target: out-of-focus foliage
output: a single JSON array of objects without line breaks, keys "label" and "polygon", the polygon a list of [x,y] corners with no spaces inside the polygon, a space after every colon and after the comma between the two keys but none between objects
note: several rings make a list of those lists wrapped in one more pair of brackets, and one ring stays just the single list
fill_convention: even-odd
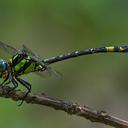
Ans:
[{"label": "out-of-focus foliage", "polygon": [[[83,0],[21,0],[23,1],[16,0],[0,0],[0,40],[1,40],[13,46],[20,48],[23,43],[41,56],[45,58],[67,52],[84,49],[92,47],[99,47],[113,45],[127,45],[128,43],[128,1],[124,0],[97,0],[95,1]],[[98,110],[105,110],[121,118],[127,119],[128,115],[127,111],[128,105],[128,63],[128,55],[127,54],[101,54],[85,56],[61,62],[51,65],[54,68],[63,73],[63,80],[59,80],[54,77],[46,78],[43,79],[35,75],[31,74],[23,76],[23,78],[31,83],[33,88],[32,89],[33,93],[39,93],[44,92],[55,97],[76,102],[83,104],[87,104]],[[24,103],[22,107],[18,107],[16,102],[9,100],[1,99],[0,102],[1,106],[0,113],[0,127],[9,128],[51,128],[76,128],[80,127],[83,128],[87,127],[104,128],[108,128],[100,124],[94,124],[86,120],[72,116],[67,115],[66,113],[53,110],[49,108],[36,105],[28,105]],[[6,57],[6,53],[0,52],[0,57]]]}]

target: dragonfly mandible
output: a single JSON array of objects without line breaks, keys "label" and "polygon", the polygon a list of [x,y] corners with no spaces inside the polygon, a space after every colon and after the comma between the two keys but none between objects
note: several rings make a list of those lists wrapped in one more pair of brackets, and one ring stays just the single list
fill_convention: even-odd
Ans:
[{"label": "dragonfly mandible", "polygon": [[0,48],[1,48],[10,54],[12,54],[12,56],[10,60],[8,62],[3,59],[0,59],[0,78],[3,78],[3,82],[0,85],[1,86],[5,86],[11,83],[14,85],[13,89],[11,90],[15,90],[18,87],[19,83],[24,86],[27,90],[27,91],[22,101],[23,101],[26,96],[31,92],[31,84],[24,80],[19,77],[22,75],[27,74],[33,72],[42,72],[46,71],[50,73],[60,74],[52,69],[49,65],[54,63],[80,56],[85,55],[93,54],[98,53],[117,52],[128,52],[128,46],[115,46],[96,48],[90,48],[85,50],[77,51],[72,52],[64,54],[58,56],[50,57],[52,58],[43,59],[38,56],[29,49],[24,45],[22,50],[17,49],[11,46],[0,41]]}]

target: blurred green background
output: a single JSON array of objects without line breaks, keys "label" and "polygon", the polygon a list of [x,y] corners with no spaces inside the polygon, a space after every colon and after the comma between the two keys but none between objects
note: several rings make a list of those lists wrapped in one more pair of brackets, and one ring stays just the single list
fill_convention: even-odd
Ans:
[{"label": "blurred green background", "polygon": [[[91,1],[87,0],[21,0],[0,0],[0,40],[1,40],[13,46],[20,48],[24,44],[25,44],[36,53],[45,58],[76,50],[80,50],[93,47],[98,47],[116,45],[127,45],[128,41],[128,0],[95,0]],[[124,119],[128,119],[128,78],[128,54],[120,54],[101,54],[85,56],[61,62],[51,65],[51,66],[59,71],[63,74],[63,79],[59,80],[54,77],[45,78],[43,79],[33,74],[23,76],[23,78],[32,84],[32,92],[38,94],[45,92],[46,94],[66,100],[70,100],[82,104],[86,104],[98,110],[104,110],[116,116]],[[20,107],[18,107],[16,102],[1,98],[0,101],[0,127],[9,128],[60,128],[86,128],[108,128],[108,126],[96,123],[91,123],[90,121],[74,116],[70,116],[63,112],[54,110],[50,108],[38,105],[24,104]],[[0,52],[0,57],[5,57],[5,53]]]}]

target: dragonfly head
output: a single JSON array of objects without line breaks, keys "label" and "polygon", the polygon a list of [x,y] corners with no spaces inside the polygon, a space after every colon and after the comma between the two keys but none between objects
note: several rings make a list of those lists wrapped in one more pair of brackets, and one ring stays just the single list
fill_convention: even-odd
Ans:
[{"label": "dragonfly head", "polygon": [[0,60],[0,72],[3,72],[7,70],[8,66],[7,62],[5,60],[1,59]]}]

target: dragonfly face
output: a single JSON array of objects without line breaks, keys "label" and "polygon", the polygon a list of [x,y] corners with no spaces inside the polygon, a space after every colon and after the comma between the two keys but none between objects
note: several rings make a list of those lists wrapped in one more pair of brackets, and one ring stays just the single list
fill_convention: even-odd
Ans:
[{"label": "dragonfly face", "polygon": [[6,61],[2,59],[0,59],[0,72],[3,72],[7,70],[8,66]]},{"label": "dragonfly face", "polygon": [[0,77],[4,79],[6,79],[8,75],[8,70],[7,72],[8,66],[8,65],[6,61],[2,59],[0,59]]},{"label": "dragonfly face", "polygon": [[6,78],[8,75],[8,70],[7,72],[8,68],[8,65],[6,61],[2,59],[0,59],[0,77],[4,79],[6,79]]}]

